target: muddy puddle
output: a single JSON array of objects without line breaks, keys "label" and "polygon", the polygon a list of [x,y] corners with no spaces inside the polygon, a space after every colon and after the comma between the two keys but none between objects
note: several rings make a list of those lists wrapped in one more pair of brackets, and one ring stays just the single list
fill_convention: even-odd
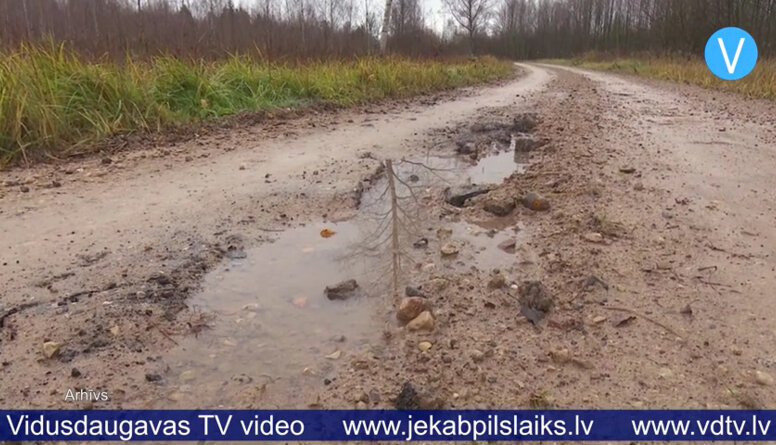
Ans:
[{"label": "muddy puddle", "polygon": [[[510,151],[502,151],[473,164],[457,157],[428,157],[417,162],[397,161],[393,162],[394,180],[390,183],[386,174],[363,194],[358,216],[352,220],[335,224],[319,222],[283,232],[273,241],[247,251],[247,258],[227,260],[205,276],[201,292],[191,297],[190,306],[195,308],[192,323],[201,325],[200,333],[179,339],[178,344],[164,359],[165,396],[147,404],[160,408],[265,407],[304,408],[316,405],[310,394],[336,377],[337,366],[350,362],[349,355],[379,349],[384,326],[392,322],[392,287],[403,288],[392,272],[431,259],[444,268],[475,267],[485,270],[505,267],[515,263],[515,252],[499,249],[499,244],[510,238],[520,241],[521,229],[514,220],[498,220],[475,223],[459,222],[452,226],[452,237],[473,247],[454,261],[442,261],[436,254],[411,247],[420,239],[432,238],[435,225],[426,212],[439,197],[438,191],[446,186],[464,181],[474,183],[497,183],[524,167]],[[324,294],[324,288],[350,278],[358,281],[362,295],[342,301],[331,301]]]}]

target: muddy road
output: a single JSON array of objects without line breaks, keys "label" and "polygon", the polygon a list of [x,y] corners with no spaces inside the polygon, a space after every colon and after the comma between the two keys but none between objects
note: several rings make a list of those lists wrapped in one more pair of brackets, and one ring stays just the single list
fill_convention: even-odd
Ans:
[{"label": "muddy road", "polygon": [[[142,408],[352,408],[510,408],[521,407],[660,408],[774,407],[776,400],[776,319],[772,311],[776,276],[776,108],[768,103],[690,87],[544,65],[520,65],[520,75],[507,83],[420,99],[270,121],[261,125],[217,132],[174,145],[119,152],[61,164],[4,172],[0,196],[0,404],[28,408],[103,407]],[[68,389],[108,392],[108,400],[65,400]]]}]

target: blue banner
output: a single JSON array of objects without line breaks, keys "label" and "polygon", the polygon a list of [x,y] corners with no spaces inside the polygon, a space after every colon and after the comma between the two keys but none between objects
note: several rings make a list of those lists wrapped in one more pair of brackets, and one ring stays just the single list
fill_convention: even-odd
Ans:
[{"label": "blue banner", "polygon": [[62,410],[0,410],[0,441],[286,441],[516,441],[731,441],[755,441],[776,440],[776,411],[730,410],[457,410],[431,411],[353,410]]}]

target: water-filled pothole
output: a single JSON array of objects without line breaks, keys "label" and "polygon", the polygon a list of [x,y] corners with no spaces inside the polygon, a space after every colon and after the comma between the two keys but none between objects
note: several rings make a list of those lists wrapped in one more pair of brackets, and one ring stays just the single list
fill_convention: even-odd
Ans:
[{"label": "water-filled pothole", "polygon": [[[424,260],[439,258],[435,252],[413,250],[412,244],[434,226],[426,211],[437,197],[434,191],[456,183],[498,183],[523,167],[509,150],[484,158],[475,165],[456,157],[429,157],[419,162],[395,161],[393,191],[385,177],[364,193],[358,216],[352,220],[336,224],[314,224],[282,232],[276,240],[249,250],[246,258],[227,261],[205,276],[202,291],[190,299],[191,305],[215,316],[201,335],[183,338],[164,360],[169,367],[166,399],[151,403],[161,407],[169,407],[270,406],[305,408],[310,402],[308,389],[320,387],[333,375],[334,364],[346,360],[355,352],[379,347],[384,324],[389,322],[394,261],[417,261],[402,255],[408,251]],[[470,224],[458,223],[453,226],[453,236],[473,247],[451,264],[475,265],[481,269],[503,268],[514,263],[514,253],[505,252],[497,246],[505,238],[518,236],[517,231],[478,228]],[[364,295],[344,301],[329,301],[324,294],[324,287],[349,279],[357,280]],[[326,237],[320,231],[325,228],[334,233]]]}]

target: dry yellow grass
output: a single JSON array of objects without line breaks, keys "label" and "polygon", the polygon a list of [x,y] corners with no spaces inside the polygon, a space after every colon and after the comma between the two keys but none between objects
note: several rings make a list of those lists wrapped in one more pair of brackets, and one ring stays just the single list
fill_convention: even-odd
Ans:
[{"label": "dry yellow grass", "polygon": [[645,57],[621,59],[605,59],[593,56],[586,56],[581,58],[569,60],[555,60],[550,62],[558,63],[592,69],[634,74],[652,78],[674,81],[697,85],[708,88],[742,93],[749,96],[776,100],[776,59],[761,59],[753,71],[745,78],[735,81],[725,81],[718,78],[711,73],[702,59],[692,59],[668,57]]}]

